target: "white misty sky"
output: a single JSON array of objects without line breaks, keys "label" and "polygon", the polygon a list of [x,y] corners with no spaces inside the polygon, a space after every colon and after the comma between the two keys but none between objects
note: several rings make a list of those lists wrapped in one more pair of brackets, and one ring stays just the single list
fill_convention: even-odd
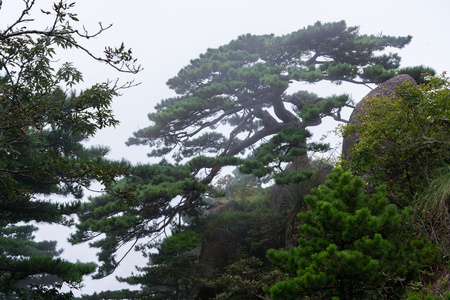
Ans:
[{"label": "white misty sky", "polygon": [[[134,79],[141,84],[137,87],[124,91],[122,96],[116,99],[113,106],[116,117],[122,122],[119,127],[102,130],[90,143],[107,145],[111,148],[110,158],[118,159],[125,158],[133,162],[147,162],[145,147],[126,147],[124,143],[133,132],[149,125],[147,115],[159,100],[175,95],[165,85],[166,81],[177,74],[180,69],[207,49],[223,45],[243,34],[286,34],[312,24],[319,20],[325,22],[345,20],[348,26],[360,26],[360,33],[401,36],[412,35],[413,39],[409,46],[399,51],[402,58],[402,66],[422,65],[433,67],[439,73],[450,70],[450,59],[448,53],[450,46],[450,17],[450,0],[383,0],[373,1],[351,0],[316,0],[312,1],[294,0],[189,0],[169,0],[165,1],[143,0],[79,0],[74,9],[83,25],[91,32],[96,31],[99,20],[105,24],[114,23],[113,27],[98,38],[83,41],[83,45],[100,55],[105,45],[119,45],[123,41],[133,52],[145,69],[137,75],[121,74],[108,67],[95,62],[81,52],[61,52],[60,61],[72,61],[83,74],[86,82],[77,89],[110,79],[121,78],[122,82]],[[122,288],[115,279],[114,275],[125,275],[132,271],[135,264],[146,263],[137,253],[131,253],[119,269],[116,274],[100,281],[87,281],[83,293]],[[347,92],[357,101],[369,91],[366,87],[344,84],[340,86],[320,85],[303,85],[301,89],[309,89],[323,96]],[[0,12],[0,31],[17,18],[24,3],[19,0],[3,0],[3,6]],[[95,250],[89,250],[85,245],[73,247],[61,241],[60,246],[65,248],[64,256],[71,260],[95,261]],[[62,228],[47,227],[37,235],[37,239],[56,239],[55,231],[64,239],[69,230]],[[41,20],[40,8],[48,10],[53,0],[36,0],[36,8],[31,17]],[[322,125],[320,131],[313,130],[317,139],[325,132],[333,129],[334,124],[327,123]]]}]

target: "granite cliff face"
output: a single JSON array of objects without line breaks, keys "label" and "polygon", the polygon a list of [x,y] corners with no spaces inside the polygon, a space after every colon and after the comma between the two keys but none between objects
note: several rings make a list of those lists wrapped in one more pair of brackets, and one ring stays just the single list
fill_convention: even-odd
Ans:
[{"label": "granite cliff face", "polygon": [[[403,83],[408,82],[414,85],[416,84],[414,80],[410,75],[402,74],[392,78],[381,84],[370,92],[357,104],[350,117],[349,121],[349,125],[357,124],[357,120],[358,116],[365,114],[365,110],[366,100],[370,98],[379,97],[393,97],[397,88]],[[357,135],[344,138],[343,142],[342,151],[342,159],[345,161],[349,161],[351,157],[350,158],[351,148],[354,146],[358,139]]]}]

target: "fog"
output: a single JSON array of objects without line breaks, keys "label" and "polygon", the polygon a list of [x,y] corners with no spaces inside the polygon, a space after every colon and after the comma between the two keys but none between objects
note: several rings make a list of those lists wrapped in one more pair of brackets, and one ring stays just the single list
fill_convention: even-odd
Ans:
[{"label": "fog", "polygon": [[[113,111],[122,124],[115,128],[108,128],[99,132],[88,144],[109,146],[111,150],[108,157],[114,159],[126,159],[134,163],[149,161],[146,147],[128,147],[124,144],[134,131],[149,125],[147,117],[157,102],[175,94],[164,84],[168,79],[176,75],[179,70],[208,49],[223,45],[243,34],[286,34],[312,24],[319,20],[325,22],[345,20],[348,26],[360,26],[360,33],[400,36],[413,35],[411,44],[399,51],[402,61],[402,67],[420,65],[430,66],[440,73],[450,70],[450,58],[448,54],[450,47],[450,17],[450,2],[446,0],[419,1],[415,0],[344,1],[322,0],[311,1],[293,0],[270,1],[266,0],[230,0],[226,1],[186,0],[157,1],[151,0],[97,0],[93,1],[79,0],[74,9],[83,25],[91,32],[97,31],[99,20],[105,25],[112,23],[112,27],[97,38],[81,42],[85,47],[100,55],[106,45],[117,46],[123,41],[126,47],[131,47],[135,56],[144,69],[136,75],[118,73],[110,67],[96,62],[80,51],[59,51],[59,62],[70,61],[84,74],[84,83],[75,88],[79,90],[96,83],[119,78],[122,83],[133,80],[140,85],[122,91],[122,96],[114,100]],[[72,229],[62,227],[44,225],[36,236],[38,240],[58,239],[58,245],[65,249],[63,257],[72,261],[96,261],[95,252],[86,245],[72,246],[64,241]],[[132,251],[113,275],[99,281],[86,280],[85,287],[79,292],[87,294],[103,290],[125,288],[115,280],[114,275],[126,276],[134,269],[134,265],[147,262],[139,254]],[[310,90],[322,96],[347,92],[356,102],[370,90],[365,86],[320,84],[312,85],[303,84],[300,88]],[[18,0],[4,0],[0,15],[0,30],[15,21],[24,3]],[[33,16],[38,22],[41,15],[39,8],[50,10],[52,0],[37,0]],[[313,130],[314,138],[318,138],[333,129],[336,123],[326,122],[317,130]],[[333,138],[332,143],[337,144],[338,140]]]}]

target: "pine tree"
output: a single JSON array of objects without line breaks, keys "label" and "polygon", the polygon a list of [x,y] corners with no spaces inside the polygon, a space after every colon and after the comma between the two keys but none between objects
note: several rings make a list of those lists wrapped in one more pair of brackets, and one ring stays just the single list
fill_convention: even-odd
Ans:
[{"label": "pine tree", "polygon": [[[0,278],[0,296],[9,299],[16,299],[31,294],[37,295],[39,291],[47,295],[51,294],[58,296],[70,298],[71,292],[65,295],[57,291],[65,283],[76,284],[79,275],[93,273],[96,267],[95,264],[91,264],[79,263],[73,264],[58,258],[63,250],[56,250],[56,241],[44,241],[38,242],[34,241],[33,233],[39,229],[32,225],[8,225],[0,230],[0,264],[2,271]],[[16,290],[21,291],[14,293],[4,293],[9,290],[12,291]],[[19,260],[18,257],[26,257],[26,260]]]},{"label": "pine tree", "polygon": [[[54,241],[35,242],[31,234],[36,229],[26,224],[33,222],[57,223],[68,225],[74,222],[70,217],[78,208],[83,188],[89,187],[94,180],[104,184],[106,192],[113,192],[108,188],[114,180],[123,173],[121,163],[108,161],[104,157],[109,150],[104,147],[85,147],[82,143],[102,128],[118,124],[110,109],[111,101],[118,94],[119,86],[106,83],[96,84],[78,93],[67,91],[82,81],[82,74],[70,63],[62,63],[59,68],[55,69],[56,48],[74,48],[86,53],[98,61],[106,63],[125,72],[134,72],[132,54],[123,47],[106,49],[106,58],[94,56],[77,41],[78,37],[85,38],[93,37],[73,27],[79,19],[71,10],[75,4],[62,1],[54,3],[51,11],[41,10],[42,14],[54,16],[52,22],[43,30],[33,24],[35,18],[29,17],[36,1],[22,1],[25,7],[14,23],[0,32],[0,254],[0,295],[7,297],[19,297],[25,299],[69,299],[73,297],[72,292],[64,293],[59,290],[64,283],[74,289],[80,286],[83,276],[95,272],[95,266],[89,263],[73,263],[59,258]],[[63,205],[54,199],[54,195],[71,196],[76,200]],[[101,27],[96,36],[108,28]],[[128,194],[115,191],[124,196]]]},{"label": "pine tree", "polygon": [[348,95],[321,96],[305,91],[287,94],[287,90],[296,82],[312,83],[322,81],[338,84],[345,81],[356,84],[379,83],[399,73],[400,56],[396,53],[380,54],[386,48],[402,48],[410,42],[411,36],[401,37],[359,34],[358,27],[347,27],[345,21],[332,23],[317,23],[289,34],[281,36],[269,35],[244,35],[217,49],[209,49],[180,70],[178,75],[168,80],[168,85],[178,96],[162,100],[149,115],[151,125],[136,132],[127,145],[149,145],[151,151],[149,155],[163,159],[159,164],[137,166],[129,170],[129,176],[119,183],[116,187],[134,189],[135,201],[132,207],[123,207],[123,201],[107,196],[95,198],[83,206],[77,232],[72,238],[72,243],[80,243],[102,234],[102,239],[95,241],[92,246],[100,249],[100,277],[110,274],[121,260],[116,257],[116,251],[128,242],[133,246],[145,237],[155,237],[187,211],[202,205],[201,197],[212,192],[211,183],[224,166],[241,166],[241,171],[261,177],[271,173],[279,183],[299,182],[311,176],[312,172],[305,166],[291,172],[283,172],[285,164],[299,157],[301,162],[307,151],[326,151],[328,145],[308,143],[309,127],[320,125],[323,118],[328,116],[341,121],[340,111],[347,106],[352,106]]},{"label": "pine tree", "polygon": [[407,231],[408,209],[401,210],[387,201],[385,188],[381,185],[371,197],[364,193],[365,184],[360,177],[356,177],[340,168],[335,168],[324,185],[312,190],[310,195],[306,197],[309,210],[298,214],[303,223],[298,227],[300,234],[297,247],[292,247],[288,252],[282,249],[269,251],[268,256],[276,267],[287,274],[287,279],[277,283],[268,290],[275,299],[299,299],[308,297],[350,299],[358,299],[398,297],[404,292],[404,285],[416,275],[438,261],[437,247],[432,245],[427,239],[417,239]]},{"label": "pine tree", "polygon": [[171,299],[175,300],[188,299],[192,287],[195,282],[201,280],[201,277],[198,259],[198,248],[201,241],[201,235],[197,232],[189,228],[174,233],[169,237],[156,244],[152,252],[148,254],[148,262],[146,266],[136,266],[136,273],[128,277],[115,277],[120,282],[124,282],[136,286],[141,286],[136,290],[130,290],[126,289],[117,291],[106,291],[89,295],[82,295],[82,299],[86,300],[109,299],[156,299],[167,300]]}]

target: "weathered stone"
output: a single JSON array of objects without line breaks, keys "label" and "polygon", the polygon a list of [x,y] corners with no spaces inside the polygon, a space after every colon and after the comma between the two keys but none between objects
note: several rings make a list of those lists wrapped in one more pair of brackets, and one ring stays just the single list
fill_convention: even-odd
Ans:
[{"label": "weathered stone", "polygon": [[[388,80],[377,87],[370,92],[357,104],[350,117],[349,121],[349,125],[357,124],[357,118],[361,115],[365,115],[365,110],[366,100],[370,98],[387,97],[391,97],[395,96],[395,92],[398,87],[403,83],[408,82],[414,85],[416,84],[414,80],[411,76],[405,74],[401,74]],[[358,135],[355,135],[344,138],[343,142],[342,151],[342,158],[345,162],[350,160],[351,149],[355,144],[359,138]]]}]

